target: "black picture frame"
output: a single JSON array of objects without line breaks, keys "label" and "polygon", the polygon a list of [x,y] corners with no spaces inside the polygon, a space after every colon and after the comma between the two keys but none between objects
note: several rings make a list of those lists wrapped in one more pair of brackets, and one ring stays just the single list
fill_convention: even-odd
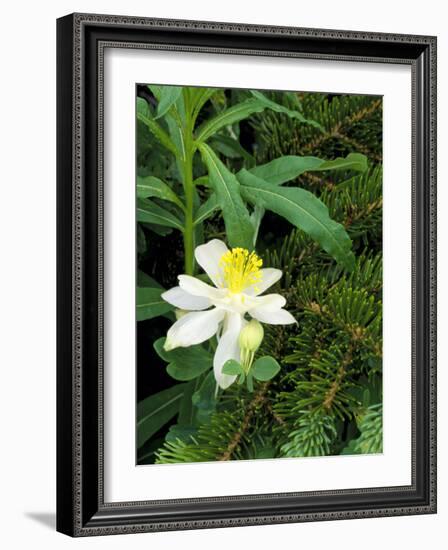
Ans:
[{"label": "black picture frame", "polygon": [[[436,513],[436,129],[436,37],[281,27],[84,14],[72,14],[57,20],[57,254],[58,332],[57,375],[57,530],[70,536],[82,536],[182,529],[189,529],[431,513]],[[413,218],[412,299],[412,482],[411,486],[298,493],[251,495],[152,502],[150,493],[146,502],[104,503],[103,486],[102,406],[103,402],[103,285],[102,89],[104,48],[111,44],[126,48],[150,47],[169,50],[311,58],[384,63],[403,63],[412,66],[412,214]]]}]

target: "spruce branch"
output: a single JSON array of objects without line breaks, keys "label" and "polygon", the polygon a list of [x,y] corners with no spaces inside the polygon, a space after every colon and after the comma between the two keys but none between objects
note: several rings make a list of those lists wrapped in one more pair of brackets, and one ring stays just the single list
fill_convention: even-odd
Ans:
[{"label": "spruce branch", "polygon": [[347,371],[347,367],[351,364],[353,357],[353,345],[350,345],[349,348],[343,358],[335,378],[325,396],[323,403],[323,407],[327,412],[331,409],[337,393],[341,386],[344,377]]},{"label": "spruce branch", "polygon": [[238,431],[235,432],[223,454],[216,459],[220,461],[226,461],[231,459],[235,451],[249,427],[252,419],[258,408],[264,403],[266,394],[270,382],[262,384],[254,396],[247,409]]}]

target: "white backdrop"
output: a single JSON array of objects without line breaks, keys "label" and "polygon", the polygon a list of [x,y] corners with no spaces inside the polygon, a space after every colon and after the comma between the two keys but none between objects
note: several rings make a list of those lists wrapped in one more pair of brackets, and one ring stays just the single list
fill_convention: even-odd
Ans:
[{"label": "white backdrop", "polygon": [[[2,260],[0,295],[2,339],[0,364],[2,368],[0,409],[2,445],[0,476],[2,530],[0,536],[5,548],[66,548],[75,544],[97,548],[117,548],[124,544],[130,548],[223,548],[255,545],[259,548],[271,548],[281,540],[293,540],[305,548],[377,549],[390,546],[398,539],[401,546],[412,550],[423,546],[439,548],[443,545],[437,542],[445,533],[448,516],[448,440],[444,423],[448,416],[448,402],[442,398],[448,389],[447,354],[445,332],[448,327],[446,285],[441,284],[448,277],[445,235],[448,228],[447,217],[440,214],[439,299],[440,320],[439,395],[439,514],[435,516],[408,517],[171,533],[73,540],[54,532],[55,486],[55,107],[55,18],[75,11],[287,25],[439,35],[439,150],[441,159],[448,146],[444,126],[448,121],[446,103],[440,100],[448,95],[447,53],[448,46],[442,2],[407,2],[405,18],[402,6],[383,0],[361,6],[357,0],[317,0],[311,4],[297,3],[285,0],[248,2],[228,0],[222,3],[194,0],[166,0],[159,5],[147,1],[119,0],[61,0],[57,3],[10,2],[2,12],[2,80],[0,105],[2,141],[0,224]],[[439,205],[448,200],[445,182],[448,178],[447,164],[439,164]]]},{"label": "white backdrop", "polygon": [[[107,49],[105,55],[104,128],[105,250],[104,254],[105,298],[104,393],[105,501],[134,501],[147,499],[150,486],[152,500],[206,496],[290,492],[411,484],[410,446],[411,442],[411,375],[410,371],[411,343],[411,165],[411,71],[409,66],[289,59],[270,60],[251,56],[216,56],[143,50]],[[383,411],[383,453],[379,455],[325,457],[283,460],[280,467],[278,460],[233,461],[196,464],[135,466],[135,370],[122,367],[135,364],[135,192],[131,185],[122,185],[135,179],[135,82],[147,82],[150,77],[156,83],[263,88],[274,85],[278,88],[382,95],[384,140],[383,145],[383,232],[384,236],[383,255]]]}]

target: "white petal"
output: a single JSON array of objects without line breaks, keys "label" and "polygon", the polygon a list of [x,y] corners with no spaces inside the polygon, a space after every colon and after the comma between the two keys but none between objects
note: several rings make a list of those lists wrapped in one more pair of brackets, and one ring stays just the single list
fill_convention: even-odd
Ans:
[{"label": "white petal", "polygon": [[216,308],[208,311],[191,312],[185,315],[173,324],[168,331],[164,348],[168,351],[177,347],[188,347],[205,341],[212,337],[217,332],[220,321],[224,318],[225,312]]},{"label": "white petal", "polygon": [[250,297],[246,299],[248,306],[248,310],[250,314],[253,308],[259,311],[272,312],[280,309],[285,306],[286,302],[285,298],[279,294],[267,294],[269,295],[262,296]]},{"label": "white petal", "polygon": [[261,322],[268,324],[279,325],[284,325],[289,324],[296,323],[295,318],[287,311],[283,309],[272,311],[267,310],[263,308],[258,309],[256,308],[250,311],[250,315],[255,318]]},{"label": "white petal", "polygon": [[205,244],[195,248],[195,257],[197,262],[208,275],[213,282],[218,287],[223,287],[222,270],[219,264],[222,257],[228,250],[228,249],[224,242],[217,239],[214,239]]},{"label": "white petal", "polygon": [[225,389],[231,385],[235,380],[236,376],[227,375],[222,373],[222,369],[226,361],[230,359],[240,360],[240,351],[238,343],[239,335],[244,321],[242,316],[237,313],[231,313],[226,315],[223,332],[220,338],[214,357],[214,372],[215,378],[219,386],[223,389]]},{"label": "white petal", "polygon": [[185,310],[199,311],[209,308],[212,304],[208,298],[200,296],[193,296],[178,286],[165,291],[161,296],[164,300],[178,308]]},{"label": "white petal", "polygon": [[222,296],[222,291],[194,277],[186,275],[178,275],[179,284],[180,288],[191,295],[196,296],[212,299],[220,299]]},{"label": "white petal", "polygon": [[272,268],[265,268],[260,270],[261,272],[261,278],[259,282],[250,287],[245,290],[246,293],[255,296],[262,294],[266,290],[277,282],[282,276],[282,271],[278,269]]}]

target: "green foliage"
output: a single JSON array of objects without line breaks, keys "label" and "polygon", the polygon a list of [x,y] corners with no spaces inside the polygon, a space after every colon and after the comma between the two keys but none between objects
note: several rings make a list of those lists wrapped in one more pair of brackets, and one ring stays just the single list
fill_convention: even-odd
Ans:
[{"label": "green foliage", "polygon": [[249,170],[251,174],[260,178],[269,183],[279,185],[296,178],[306,172],[324,171],[331,170],[353,170],[363,172],[367,169],[367,161],[366,156],[354,153],[349,153],[346,158],[340,158],[333,160],[326,161],[315,157],[304,157],[288,155],[283,156],[263,165],[259,165],[254,167]]},{"label": "green foliage", "polygon": [[256,360],[251,368],[251,373],[253,377],[257,380],[262,382],[270,380],[276,376],[280,370],[280,366],[276,360],[272,357],[268,356],[262,356]]},{"label": "green foliage", "polygon": [[297,428],[289,433],[287,442],[282,445],[280,450],[281,456],[288,457],[299,457],[324,456],[332,454],[332,446],[337,434],[334,417],[318,412],[305,410],[300,412],[298,421],[296,422]]},{"label": "green foliage", "polygon": [[184,229],[181,220],[168,210],[148,200],[142,199],[138,199],[137,204],[137,220],[140,222],[146,222],[174,228],[183,231]]},{"label": "green foliage", "polygon": [[232,447],[232,454],[233,458],[239,458],[241,451],[241,441],[236,442],[236,438],[242,421],[241,416],[237,411],[214,414],[209,424],[203,424],[196,435],[190,436],[189,441],[185,442],[179,438],[173,441],[167,441],[163,447],[156,453],[157,458],[155,463],[201,462],[226,459],[227,448]]},{"label": "green foliage", "polygon": [[184,211],[185,207],[170,187],[163,181],[153,176],[141,177],[137,176],[137,197],[144,199],[151,197],[157,197],[163,200],[172,202]]},{"label": "green foliage", "polygon": [[200,345],[191,346],[187,348],[179,348],[169,351],[165,351],[163,347],[166,339],[164,337],[159,339],[154,343],[154,347],[159,357],[168,363],[167,368],[168,374],[174,379],[180,381],[188,381],[196,378],[211,368],[212,362],[212,355]]},{"label": "green foliage", "polygon": [[[362,153],[375,163],[382,162],[382,101],[380,97],[371,96],[344,95],[332,97],[325,94],[303,93],[301,97],[302,111],[306,117],[318,120],[323,128],[323,132],[310,126],[298,126],[294,120],[284,115],[277,116],[268,111],[261,116],[256,116],[251,119],[256,132],[259,159],[272,159],[285,154],[302,155],[310,155],[331,159],[352,152]],[[272,92],[272,98],[281,101],[282,93]],[[288,104],[292,103],[290,96],[284,96],[284,101]]]},{"label": "green foliage", "polygon": [[[295,100],[290,107],[255,90],[247,92],[251,97],[237,97],[235,104],[222,107],[217,100],[221,91],[208,89],[200,91],[193,88],[149,85],[148,89],[158,103],[155,109],[142,97],[137,98],[137,128],[141,131],[141,124],[153,137],[157,145],[173,156],[177,171],[170,169],[165,175],[177,179],[170,185],[165,182],[166,177],[158,178],[158,174],[138,174],[138,221],[152,224],[152,229],[161,234],[153,225],[180,230],[183,235],[185,273],[192,275],[195,269],[193,253],[194,247],[200,239],[198,227],[217,206],[221,211],[225,226],[227,240],[232,247],[240,246],[250,250],[254,247],[262,218],[261,208],[274,211],[307,233],[348,270],[352,268],[351,240],[342,225],[328,218],[328,208],[317,198],[301,188],[274,190],[269,188],[271,179],[278,180],[278,165],[254,166],[254,158],[247,153],[235,137],[239,133],[238,123],[257,113],[272,112],[288,118],[301,126],[308,126],[319,132],[324,131],[321,125],[314,117],[306,117],[301,111],[301,103]],[[286,170],[292,175],[309,170],[366,170],[366,158],[360,153],[351,153],[344,159],[327,160],[314,157],[302,159],[296,157],[276,159],[282,164],[300,166]],[[258,177],[243,170],[237,176],[219,157],[213,146],[229,157],[240,156],[251,170],[258,170]],[[204,182],[203,173],[196,179],[195,171],[207,169],[206,186],[213,188],[203,204],[197,189],[199,181]],[[214,114],[196,125],[202,109],[209,99],[219,106]],[[173,203],[183,212],[176,212],[166,206],[150,200],[149,196]],[[205,216],[195,214],[214,194],[213,207],[206,209]],[[254,205],[254,211],[258,214],[256,224],[252,223],[246,201]],[[198,167],[197,154],[199,150],[203,165]],[[145,250],[144,243],[140,243],[140,249]],[[149,143],[147,134],[142,139]],[[226,128],[230,135],[225,135]]]},{"label": "green foliage", "polygon": [[[138,287],[138,318],[153,321],[153,341],[161,363],[141,366],[167,373],[173,385],[139,403],[138,415],[139,463],[166,463],[284,457],[299,457],[382,452],[382,100],[373,96],[334,96],[316,93],[268,92],[151,86],[137,99],[138,243],[139,260]],[[264,326],[265,337],[248,371],[237,361],[228,361],[223,372],[238,377],[227,390],[217,390],[212,367],[213,343],[164,352],[155,314],[174,315],[159,308],[162,287],[146,275],[149,265],[160,265],[156,280],[175,286],[178,273],[194,273],[193,247],[216,237],[227,241],[230,245],[256,248],[266,266],[282,269],[283,277],[272,290],[286,297],[286,307],[298,321],[296,326]],[[185,246],[181,254],[176,252],[181,242]],[[162,393],[173,390],[170,400]]]},{"label": "green foliage", "polygon": [[240,190],[240,185],[236,177],[219,159],[210,147],[204,144],[200,148],[202,154],[209,171],[210,182],[216,194],[217,200],[223,212],[223,216],[226,229],[226,233],[229,245],[233,247],[240,246],[251,250],[253,246],[253,227],[250,220],[249,213],[243,201]]},{"label": "green foliage", "polygon": [[383,449],[382,416],[382,404],[377,404],[368,408],[366,414],[362,416],[358,423],[358,427],[361,434],[357,439],[352,439],[347,447],[343,450],[341,454],[356,454],[381,453]]},{"label": "green foliage", "polygon": [[172,310],[174,308],[160,297],[163,292],[163,289],[156,287],[137,287],[136,296],[136,313],[137,321],[147,320],[159,316]]},{"label": "green foliage", "polygon": [[145,442],[174,416],[178,413],[181,400],[186,388],[186,384],[178,384],[156,394],[152,395],[138,403],[137,410],[137,446],[140,448]]},{"label": "green foliage", "polygon": [[328,214],[328,209],[323,202],[318,199],[311,193],[305,189],[289,187],[281,187],[262,180],[246,171],[242,171],[239,177],[244,186],[242,190],[244,196],[248,201],[271,211],[285,218],[293,225],[297,226],[308,234],[348,270],[353,269],[354,257],[351,249],[352,243],[342,225],[332,220]]}]

